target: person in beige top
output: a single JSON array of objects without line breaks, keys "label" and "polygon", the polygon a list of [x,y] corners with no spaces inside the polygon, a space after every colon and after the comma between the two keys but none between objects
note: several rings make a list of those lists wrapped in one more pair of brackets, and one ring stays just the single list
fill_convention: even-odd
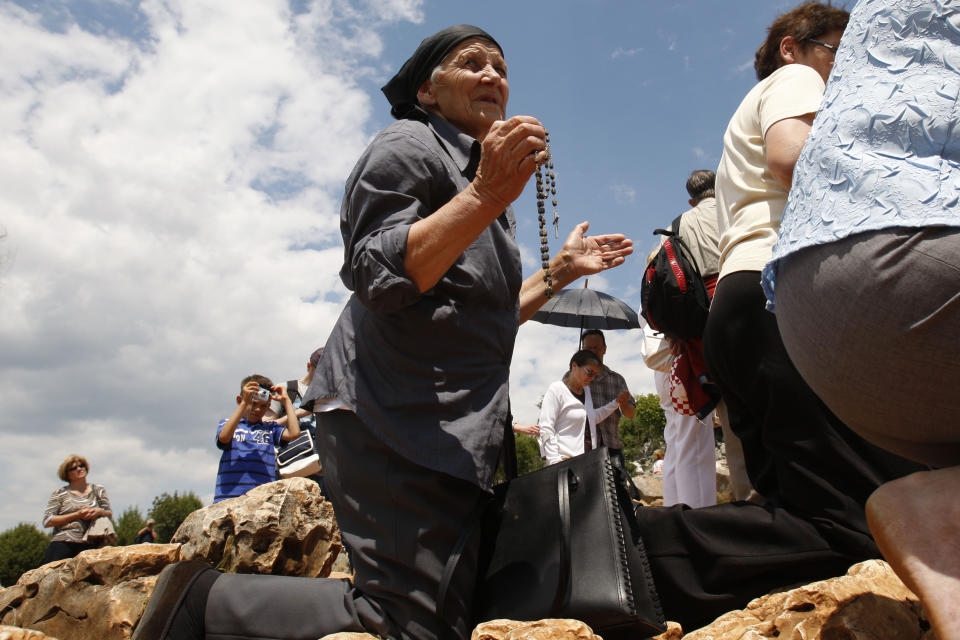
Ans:
[{"label": "person in beige top", "polygon": [[[848,15],[840,8],[808,2],[776,18],[756,56],[757,82],[730,119],[715,185],[721,230],[719,280],[709,313],[704,338],[704,351],[709,372],[726,401],[731,428],[741,439],[749,479],[767,503],[738,502],[697,509],[671,508],[668,518],[651,509],[641,510],[641,530],[666,616],[688,628],[708,621],[725,593],[739,593],[745,598],[779,581],[802,582],[840,575],[853,563],[881,556],[867,525],[863,506],[871,493],[887,479],[902,475],[911,466],[873,447],[842,425],[803,381],[785,352],[774,316],[767,311],[759,274],[770,255],[796,160],[816,113]],[[653,523],[669,534],[650,535]]]}]

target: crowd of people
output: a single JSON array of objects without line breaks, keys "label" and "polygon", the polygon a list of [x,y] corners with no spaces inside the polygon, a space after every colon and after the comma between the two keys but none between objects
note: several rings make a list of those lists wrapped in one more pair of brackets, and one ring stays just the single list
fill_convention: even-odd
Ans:
[{"label": "crowd of people", "polygon": [[[852,12],[810,1],[776,18],[756,56],[757,85],[747,94],[727,125],[718,171],[696,171],[687,181],[690,208],[671,227],[690,247],[713,296],[702,338],[673,340],[648,332],[643,350],[668,417],[663,471],[667,506],[636,509],[639,531],[665,616],[690,630],[773,589],[843,574],[852,563],[883,555],[921,598],[940,640],[958,637],[950,624],[960,609],[960,564],[949,550],[958,537],[958,439],[951,422],[960,314],[957,205],[960,188],[960,154],[954,134],[960,85],[960,37],[951,11],[930,0],[860,0]],[[475,622],[472,606],[480,542],[460,535],[489,492],[511,418],[507,377],[518,327],[553,295],[578,278],[622,265],[634,249],[623,234],[587,235],[589,223],[577,224],[556,255],[543,254],[542,269],[523,279],[512,204],[548,153],[546,132],[536,117],[505,115],[509,89],[504,51],[491,34],[461,24],[427,37],[383,89],[396,121],[374,138],[348,177],[340,216],[345,250],[341,279],[352,293],[323,350],[311,356],[306,377],[285,386],[255,375],[243,380],[235,412],[221,423],[216,440],[222,451],[217,500],[247,490],[239,476],[273,479],[275,448],[313,428],[323,465],[324,493],[334,506],[355,574],[353,581],[225,574],[197,561],[172,564],[163,571],[133,638],[315,638],[345,630],[413,640],[468,637]],[[537,425],[515,425],[514,430],[537,435],[548,463],[606,445],[623,464],[616,423],[636,410],[625,380],[604,364],[604,334],[587,331],[564,376],[548,388]],[[54,494],[43,524],[55,527],[57,549],[76,550],[83,521],[110,514],[106,492],[86,482],[86,460],[66,460],[59,473],[68,486]],[[714,420],[722,425],[729,458],[741,461],[742,482],[735,502],[712,504]],[[701,365],[723,400],[691,409],[677,395]],[[460,557],[453,575],[443,575],[453,552]]]}]

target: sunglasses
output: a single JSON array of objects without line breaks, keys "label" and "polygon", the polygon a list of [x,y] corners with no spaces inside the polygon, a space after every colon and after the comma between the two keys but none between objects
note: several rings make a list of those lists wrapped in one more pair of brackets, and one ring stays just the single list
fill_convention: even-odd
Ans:
[{"label": "sunglasses", "polygon": [[85,465],[81,463],[78,463],[71,466],[67,469],[68,472],[77,470],[81,468],[86,469],[86,465]]},{"label": "sunglasses", "polygon": [[807,38],[803,41],[809,42],[813,44],[819,45],[827,49],[835,54],[838,50],[838,46],[828,44],[822,41],[810,38]]},{"label": "sunglasses", "polygon": [[583,369],[588,376],[592,378],[596,377],[599,373],[599,371],[597,370],[593,370],[586,367],[583,367]]}]

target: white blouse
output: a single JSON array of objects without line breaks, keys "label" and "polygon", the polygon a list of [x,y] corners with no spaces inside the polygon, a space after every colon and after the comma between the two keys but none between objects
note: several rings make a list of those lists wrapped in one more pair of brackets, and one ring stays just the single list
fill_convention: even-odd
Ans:
[{"label": "white blouse", "polygon": [[549,386],[542,400],[539,421],[540,433],[539,438],[541,454],[546,458],[548,464],[553,464],[585,452],[585,428],[589,426],[593,448],[597,446],[596,424],[612,414],[619,406],[616,398],[602,407],[594,408],[589,386],[584,386],[584,402],[577,399],[563,381],[556,381]]}]

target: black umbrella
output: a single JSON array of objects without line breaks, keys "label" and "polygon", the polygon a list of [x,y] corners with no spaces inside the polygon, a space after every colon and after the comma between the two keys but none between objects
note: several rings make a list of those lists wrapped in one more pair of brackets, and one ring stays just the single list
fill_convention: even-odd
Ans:
[{"label": "black umbrella", "polygon": [[542,323],[567,327],[577,327],[581,329],[592,329],[609,330],[637,328],[641,327],[637,314],[628,304],[617,298],[602,292],[588,289],[585,282],[584,288],[564,289],[558,292],[533,315],[532,319]]}]

